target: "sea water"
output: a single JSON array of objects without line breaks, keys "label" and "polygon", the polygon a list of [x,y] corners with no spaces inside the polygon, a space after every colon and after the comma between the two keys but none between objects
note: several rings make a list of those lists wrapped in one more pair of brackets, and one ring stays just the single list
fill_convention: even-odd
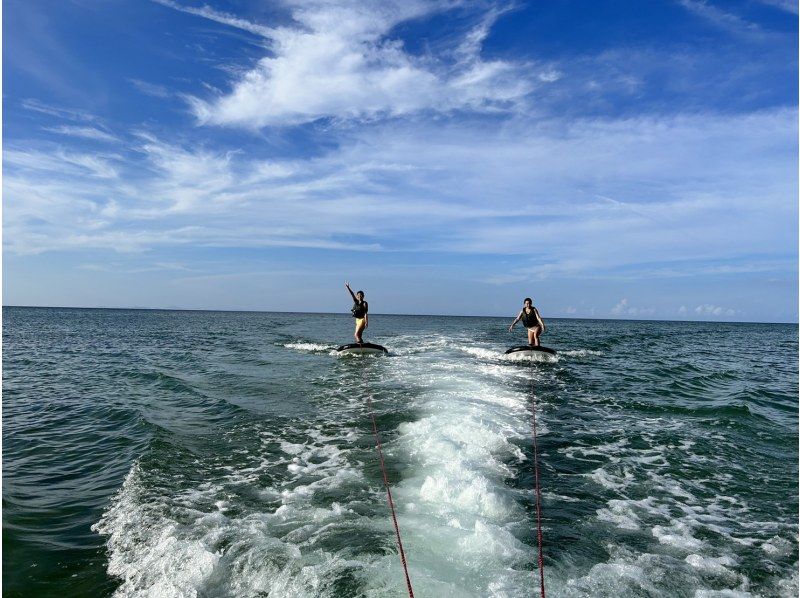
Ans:
[{"label": "sea water", "polygon": [[524,343],[524,330],[507,333],[508,318],[372,315],[366,338],[389,348],[390,356],[336,356],[335,346],[352,340],[352,319],[348,315],[9,308],[3,310],[3,587],[6,596],[403,596],[406,590],[366,402],[371,397],[416,596],[530,596],[538,593],[535,499],[532,453],[532,400],[536,398],[541,487],[545,583],[549,596],[796,596],[798,591],[798,341],[796,325],[580,320],[550,320],[542,343],[558,350],[557,358],[517,361],[504,358],[504,349]]}]

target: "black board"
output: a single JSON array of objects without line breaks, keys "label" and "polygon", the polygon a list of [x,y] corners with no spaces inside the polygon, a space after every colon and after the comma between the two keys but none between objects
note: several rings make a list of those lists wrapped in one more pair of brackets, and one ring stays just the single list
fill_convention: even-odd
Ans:
[{"label": "black board", "polygon": [[340,346],[337,348],[337,352],[344,354],[388,354],[388,350],[384,347],[377,344],[365,342],[366,343],[353,343]]},{"label": "black board", "polygon": [[506,355],[513,354],[518,354],[522,356],[545,353],[544,354],[556,355],[556,350],[546,347],[540,346],[522,345],[524,346],[513,347],[504,352]]}]

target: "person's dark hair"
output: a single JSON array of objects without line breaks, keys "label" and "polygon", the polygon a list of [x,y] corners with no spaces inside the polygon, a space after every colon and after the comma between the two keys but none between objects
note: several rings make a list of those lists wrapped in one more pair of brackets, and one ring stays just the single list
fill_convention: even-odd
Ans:
[{"label": "person's dark hair", "polygon": [[524,299],[524,303],[526,302],[530,302],[532,305],[532,299],[529,297],[528,297]]},{"label": "person's dark hair", "polygon": [[356,295],[361,295],[362,297],[366,295],[365,294],[362,290],[358,290],[360,291],[357,291]]}]

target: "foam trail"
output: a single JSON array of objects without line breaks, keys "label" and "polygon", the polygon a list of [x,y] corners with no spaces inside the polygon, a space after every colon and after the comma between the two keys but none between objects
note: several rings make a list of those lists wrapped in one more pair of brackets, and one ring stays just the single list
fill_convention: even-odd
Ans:
[{"label": "foam trail", "polygon": [[[750,447],[737,445],[737,426],[756,421],[755,409],[733,411],[704,404],[705,395],[690,383],[703,374],[689,365],[638,364],[632,355],[621,360],[609,349],[564,351],[556,363],[510,362],[499,343],[470,343],[468,333],[436,334],[420,338],[414,334],[391,336],[394,359],[326,359],[331,346],[301,340],[272,346],[281,365],[296,360],[297,370],[278,380],[288,387],[302,381],[305,391],[288,421],[258,411],[274,377],[258,378],[260,364],[240,371],[257,395],[241,418],[204,438],[173,432],[159,434],[95,529],[108,539],[110,573],[122,580],[117,596],[398,596],[405,588],[364,399],[372,394],[412,582],[418,596],[530,596],[538,587],[531,479],[531,381],[541,399],[537,413],[542,451],[546,577],[548,596],[647,595],[793,595],[798,581],[786,565],[796,561],[797,534],[793,516],[767,521],[750,502],[755,488],[742,489],[741,455]],[[208,406],[207,392],[216,380],[225,386],[230,378],[214,370],[190,397],[199,413]],[[751,573],[762,561],[775,571],[767,580]],[[654,401],[651,394],[675,378],[679,381]],[[680,393],[691,393],[692,401],[675,404]],[[715,393],[727,379],[712,378]],[[768,469],[773,460],[756,461]]]},{"label": "foam trail", "polygon": [[310,342],[291,342],[283,345],[284,347],[298,351],[315,353],[328,352],[336,348],[333,346]]},{"label": "foam trail", "polygon": [[[350,595],[369,587],[379,596],[391,596],[397,586],[395,558],[384,549],[390,545],[380,494],[367,485],[359,462],[353,462],[351,445],[358,435],[346,424],[335,437],[317,427],[284,431],[245,430],[245,437],[260,436],[262,446],[280,447],[280,453],[256,451],[249,455],[252,466],[231,468],[220,464],[197,462],[202,481],[178,492],[171,490],[167,478],[155,474],[152,465],[135,464],[108,510],[93,529],[106,537],[109,556],[108,573],[123,580],[115,594],[119,597],[221,595],[273,595],[306,597]],[[275,485],[259,485],[258,480],[275,478]]]},{"label": "foam trail", "polygon": [[[412,579],[420,595],[496,596],[520,596],[529,594],[534,552],[521,538],[532,539],[530,524],[519,493],[508,486],[507,480],[516,476],[519,467],[529,465],[519,445],[529,442],[530,426],[527,393],[497,387],[492,378],[468,361],[457,367],[436,365],[429,355],[407,365],[398,375],[405,378],[411,371],[433,368],[437,370],[435,382],[415,401],[416,421],[400,424],[396,438],[389,447],[393,455],[413,465],[396,488],[395,495],[401,510],[401,527],[412,571]],[[500,355],[494,352],[464,351],[475,357],[497,359]]]}]

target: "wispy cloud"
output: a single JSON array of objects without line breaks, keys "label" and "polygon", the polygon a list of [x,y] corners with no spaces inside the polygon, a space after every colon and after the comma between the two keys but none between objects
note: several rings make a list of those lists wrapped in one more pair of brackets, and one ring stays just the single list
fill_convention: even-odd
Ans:
[{"label": "wispy cloud", "polygon": [[138,79],[129,79],[130,83],[139,91],[143,94],[158,98],[164,99],[172,97],[174,94],[167,88],[161,85],[151,83]]},{"label": "wispy cloud", "polygon": [[98,118],[89,112],[79,109],[64,107],[59,107],[48,104],[35,99],[30,98],[21,101],[21,106],[27,110],[36,112],[63,119],[75,121],[93,121]]},{"label": "wispy cloud", "polygon": [[70,136],[106,142],[116,142],[120,140],[110,133],[94,127],[63,125],[52,127],[43,127],[44,130]]},{"label": "wispy cloud", "polygon": [[41,180],[44,186],[49,177],[56,177],[60,179],[74,177],[78,178],[87,175],[102,179],[112,179],[118,176],[118,168],[113,164],[119,157],[82,152],[67,151],[59,147],[50,151],[17,149],[13,148],[4,150],[3,155],[4,163],[12,170],[18,169],[32,177],[30,181],[35,187],[37,175],[42,176]]},{"label": "wispy cloud", "polygon": [[4,185],[7,250],[21,253],[87,247],[132,251],[179,245],[221,247],[305,247],[521,256],[512,269],[497,268],[490,282],[497,284],[559,276],[672,276],[723,271],[736,258],[734,269],[763,268],[765,256],[782,256],[796,241],[796,223],[795,114],[793,110],[773,110],[751,115],[596,120],[544,125],[533,119],[517,119],[503,126],[477,123],[454,130],[448,123],[398,127],[392,122],[365,128],[328,154],[309,158],[271,159],[171,143],[145,132],[133,135],[139,160],[53,148],[48,151],[7,147]]},{"label": "wispy cloud", "polygon": [[738,15],[720,8],[712,4],[706,0],[679,0],[680,4],[692,13],[701,17],[716,26],[725,29],[734,33],[747,34],[759,34],[763,31],[757,24],[746,20]]},{"label": "wispy cloud", "polygon": [[132,274],[136,274],[152,272],[197,272],[197,268],[192,268],[178,262],[154,262],[148,265],[144,265],[135,267],[128,267],[115,262],[106,262],[104,263],[84,263],[77,266],[77,269],[100,272],[111,272]]},{"label": "wispy cloud", "polygon": [[425,111],[447,112],[457,110],[488,112],[512,110],[535,86],[558,80],[558,71],[499,59],[486,60],[481,55],[482,45],[493,23],[505,11],[492,8],[479,19],[479,23],[439,55],[415,55],[407,51],[400,40],[390,37],[393,28],[407,20],[453,9],[453,2],[359,2],[344,0],[333,2],[312,2],[290,6],[295,25],[272,28],[252,23],[206,8],[188,8],[166,0],[161,4],[264,36],[269,53],[252,69],[232,82],[232,91],[214,99],[188,98],[200,123],[254,128],[304,123],[323,118],[346,119],[370,119],[380,116],[399,116]]},{"label": "wispy cloud", "polygon": [[271,28],[251,22],[245,19],[220,11],[214,9],[206,5],[199,7],[186,6],[177,2],[170,0],[153,0],[154,2],[173,9],[207,19],[266,38],[270,38],[274,34],[275,30]]}]

